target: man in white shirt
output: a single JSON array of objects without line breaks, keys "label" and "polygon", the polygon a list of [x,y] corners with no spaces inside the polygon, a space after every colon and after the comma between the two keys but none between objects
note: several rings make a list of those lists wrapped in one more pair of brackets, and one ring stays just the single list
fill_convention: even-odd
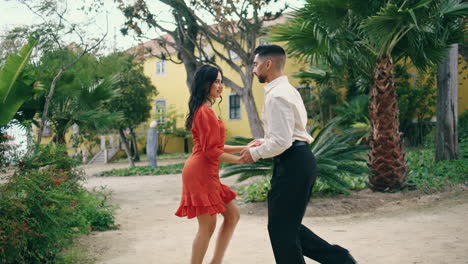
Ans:
[{"label": "man in white shirt", "polygon": [[332,245],[325,241],[301,224],[316,176],[316,162],[309,145],[314,140],[306,130],[307,116],[306,110],[300,94],[289,82],[283,71],[286,58],[283,48],[276,45],[265,45],[257,47],[255,51],[254,67],[253,71],[261,83],[268,83],[264,88],[265,99],[263,113],[265,135],[264,139],[254,140],[241,154],[242,159],[246,162],[252,163],[261,158],[267,158],[274,157],[273,175],[271,181],[271,189],[268,195],[268,229],[271,243],[277,264],[305,264],[304,255],[321,263],[334,264],[352,264],[356,262],[347,250],[337,245]]}]

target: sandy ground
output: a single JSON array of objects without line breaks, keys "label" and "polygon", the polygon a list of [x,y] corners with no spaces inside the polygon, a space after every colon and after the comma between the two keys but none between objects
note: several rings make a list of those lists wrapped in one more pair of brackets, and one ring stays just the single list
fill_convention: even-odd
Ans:
[{"label": "sandy ground", "polygon": [[[462,188],[454,191],[434,195],[402,194],[374,194],[369,191],[364,191],[345,197],[313,199],[304,221],[306,225],[329,242],[338,244],[349,249],[360,264],[412,264],[433,263],[468,264],[468,190]],[[89,188],[103,186],[113,192],[111,202],[121,207],[117,212],[117,222],[121,227],[117,230],[102,232],[94,232],[90,235],[81,239],[80,243],[93,256],[97,263],[118,264],[177,264],[190,263],[191,243],[197,228],[196,219],[189,220],[176,217],[174,213],[179,203],[181,187],[180,175],[164,175],[159,176],[107,177],[90,177],[84,185]],[[270,264],[274,262],[266,228],[267,221],[265,203],[258,204],[240,204],[241,219],[225,258],[224,264]],[[83,166],[88,175],[107,169],[126,166],[124,164],[113,164],[104,166]],[[236,187],[235,178],[222,179],[224,183]],[[207,253],[207,263],[213,251],[213,242]],[[306,263],[317,263],[307,258]],[[219,224],[223,218],[218,216]]]}]

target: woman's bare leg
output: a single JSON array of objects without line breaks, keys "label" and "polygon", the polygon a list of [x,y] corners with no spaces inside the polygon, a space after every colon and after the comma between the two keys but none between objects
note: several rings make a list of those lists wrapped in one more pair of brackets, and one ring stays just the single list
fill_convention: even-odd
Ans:
[{"label": "woman's bare leg", "polygon": [[193,242],[192,249],[192,253],[191,264],[202,264],[203,260],[209,244],[210,239],[216,227],[216,215],[203,214],[197,217],[199,225],[199,229]]},{"label": "woman's bare leg", "polygon": [[240,217],[240,213],[234,200],[225,205],[226,210],[223,214],[224,220],[219,232],[218,237],[216,243],[214,255],[212,260],[209,264],[221,264],[222,260],[232,236]]}]

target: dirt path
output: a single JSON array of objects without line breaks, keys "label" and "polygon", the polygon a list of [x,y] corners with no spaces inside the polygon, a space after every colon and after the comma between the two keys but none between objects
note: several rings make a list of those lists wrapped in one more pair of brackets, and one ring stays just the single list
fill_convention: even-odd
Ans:
[{"label": "dirt path", "polygon": [[[352,198],[320,199],[313,202],[304,221],[306,225],[331,243],[337,243],[349,249],[361,264],[412,264],[433,263],[468,264],[468,191],[461,190],[449,193],[420,197],[416,196],[397,199],[393,195],[370,197],[384,202],[366,204],[370,199],[359,198],[365,206],[372,207],[366,210],[349,202],[343,202]],[[89,178],[85,185],[90,188],[100,186],[104,186],[113,191],[112,202],[120,206],[117,215],[117,221],[120,226],[119,230],[103,232],[94,232],[80,241],[95,258],[97,263],[120,264],[180,264],[189,263],[191,243],[197,228],[196,220],[181,219],[173,215],[178,205],[181,186],[180,175],[166,175],[164,176],[149,176]],[[226,256],[224,264],[270,264],[274,262],[268,239],[264,204],[241,205],[241,220]],[[355,206],[360,213],[330,216],[312,216],[316,212],[339,212],[345,207],[351,212]],[[229,185],[236,185],[233,177],[222,181]],[[206,255],[212,256],[213,244]],[[363,192],[362,197],[371,196],[368,192]],[[92,168],[87,172],[103,170]],[[317,263],[308,259],[306,263]]]}]

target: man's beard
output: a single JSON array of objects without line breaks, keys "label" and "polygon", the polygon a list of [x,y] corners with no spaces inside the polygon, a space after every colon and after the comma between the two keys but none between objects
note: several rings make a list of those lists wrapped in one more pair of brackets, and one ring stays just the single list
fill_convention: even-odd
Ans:
[{"label": "man's beard", "polygon": [[260,83],[265,83],[266,81],[266,77],[264,76],[260,75],[258,76],[257,76]]}]

